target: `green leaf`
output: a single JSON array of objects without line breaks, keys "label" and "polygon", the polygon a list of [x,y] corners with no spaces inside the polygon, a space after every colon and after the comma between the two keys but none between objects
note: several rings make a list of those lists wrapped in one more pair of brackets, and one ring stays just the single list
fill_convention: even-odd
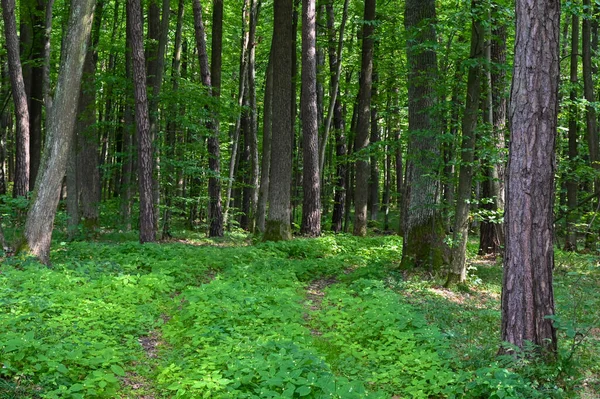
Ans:
[{"label": "green leaf", "polygon": [[301,386],[296,389],[296,393],[300,394],[298,395],[301,396],[306,396],[310,394],[311,392],[311,387],[309,386]]},{"label": "green leaf", "polygon": [[125,376],[125,372],[123,368],[121,366],[112,364],[110,367],[113,372],[114,373],[119,376]]}]

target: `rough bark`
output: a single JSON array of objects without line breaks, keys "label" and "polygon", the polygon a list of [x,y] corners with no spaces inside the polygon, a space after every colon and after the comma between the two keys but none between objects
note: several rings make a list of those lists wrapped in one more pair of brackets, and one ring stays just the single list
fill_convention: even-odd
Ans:
[{"label": "rough bark", "polygon": [[444,263],[442,235],[444,230],[442,220],[438,210],[439,206],[439,182],[434,173],[438,170],[439,146],[438,127],[433,114],[433,108],[436,102],[435,83],[437,79],[437,63],[435,50],[423,44],[436,42],[436,33],[433,23],[435,16],[435,0],[407,0],[405,6],[405,26],[409,35],[407,43],[408,81],[408,117],[409,121],[404,210],[404,239],[401,266],[407,268],[414,266],[426,266],[431,269],[437,269]]},{"label": "rough bark", "polygon": [[137,138],[138,160],[138,178],[140,201],[140,243],[155,242],[156,225],[153,192],[153,178],[152,173],[154,164],[153,160],[152,141],[150,134],[150,126],[148,108],[148,101],[146,85],[147,80],[146,76],[145,59],[143,43],[143,30],[140,0],[127,0],[127,19],[130,26],[131,40],[131,52],[135,106],[135,114]]},{"label": "rough bark", "polygon": [[319,167],[318,142],[317,81],[316,32],[316,0],[303,0],[302,9],[302,67],[301,76],[302,88],[301,109],[303,144],[303,197],[301,234],[314,237],[321,235],[321,208],[320,197],[321,187]]},{"label": "rough bark", "polygon": [[[354,152],[359,152],[366,149],[369,144],[369,135],[371,115],[371,97],[373,66],[374,40],[374,23],[376,16],[376,0],[365,0],[362,35],[361,74],[358,105],[358,119],[354,147]],[[354,196],[355,212],[353,234],[357,236],[365,236],[367,233],[367,213],[368,191],[370,172],[368,159],[364,154],[356,160],[356,171]]]},{"label": "rough bark", "polygon": [[15,12],[15,4],[14,0],[3,0],[1,1],[8,60],[8,67],[17,124],[15,174],[13,192],[13,197],[22,196],[27,196],[29,191],[30,156],[29,139],[29,113],[27,101],[27,96],[20,59],[19,48],[19,39],[17,36],[17,32]]},{"label": "rough bark", "polygon": [[554,264],[553,249],[553,221],[555,146],[558,106],[560,2],[555,0],[536,1],[532,0],[516,0],[516,30],[514,70],[510,106],[511,135],[508,166],[506,217],[506,244],[502,296],[502,340],[522,349],[528,341],[539,346],[544,354],[553,355],[557,349],[556,333],[553,323],[548,317],[554,314],[552,272]]},{"label": "rough bark", "polygon": [[462,121],[462,139],[460,151],[460,165],[454,226],[450,270],[446,284],[447,286],[457,283],[464,283],[466,279],[466,247],[468,239],[470,205],[471,200],[474,155],[477,124],[481,92],[484,57],[484,48],[485,36],[481,13],[476,12],[482,5],[476,0],[471,0],[471,7],[473,17],[471,35],[471,42],[470,57],[471,65],[468,72],[467,85],[467,93],[465,103],[465,108]]},{"label": "rough bark", "polygon": [[274,241],[291,239],[290,211],[291,197],[290,191],[292,168],[291,162],[292,144],[292,103],[291,99],[292,87],[292,53],[291,49],[294,41],[294,33],[292,29],[293,0],[281,0],[274,3],[273,58],[273,98],[277,100],[273,102],[272,137],[269,193],[269,208],[266,222],[264,239]]},{"label": "rough bark", "polygon": [[44,263],[48,264],[52,232],[57,208],[73,135],[82,73],[89,35],[91,30],[95,4],[95,0],[83,0],[72,4],[65,38],[63,57],[60,67],[53,105],[48,116],[47,125],[47,137],[45,149],[32,199],[25,226],[25,240],[18,249],[24,251],[29,252],[37,257]]}]

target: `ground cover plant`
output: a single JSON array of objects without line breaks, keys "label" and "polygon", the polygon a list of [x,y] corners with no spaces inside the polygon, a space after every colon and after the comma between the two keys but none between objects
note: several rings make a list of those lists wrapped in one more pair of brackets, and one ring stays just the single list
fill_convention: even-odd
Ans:
[{"label": "ground cover plant", "polygon": [[561,345],[558,360],[547,365],[524,355],[516,358],[498,357],[499,340],[501,267],[496,262],[471,256],[470,282],[455,291],[444,289],[441,277],[425,273],[408,273],[399,269],[401,238],[394,236],[359,238],[342,235],[275,243],[254,242],[243,234],[218,240],[190,239],[180,242],[141,245],[126,235],[106,235],[96,242],[60,242],[53,248],[51,269],[29,258],[5,258],[0,267],[0,398],[483,398],[538,398],[597,397],[600,371],[597,361],[600,350],[597,313],[599,273],[596,257],[558,253],[555,286],[558,310],[555,322],[559,328]]}]

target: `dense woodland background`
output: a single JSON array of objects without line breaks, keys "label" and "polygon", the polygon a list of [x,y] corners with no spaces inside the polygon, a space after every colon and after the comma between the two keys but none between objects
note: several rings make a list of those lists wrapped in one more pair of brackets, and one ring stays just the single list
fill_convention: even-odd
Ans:
[{"label": "dense woodland background", "polygon": [[179,241],[197,233],[213,238],[245,231],[265,241],[287,241],[295,235],[316,238],[329,232],[403,237],[396,267],[442,275],[447,288],[463,287],[467,281],[469,240],[478,242],[478,255],[504,256],[501,339],[514,345],[499,352],[512,355],[533,342],[546,360],[554,359],[558,349],[552,280],[553,245],[567,252],[598,253],[600,218],[597,52],[599,8],[590,1],[538,1],[533,8],[503,0],[440,1],[277,0],[191,1],[87,0],[2,0],[3,30],[0,52],[0,159],[1,239],[6,255],[29,253],[50,265],[53,228],[67,241],[87,241],[118,232],[136,232],[141,243]]}]

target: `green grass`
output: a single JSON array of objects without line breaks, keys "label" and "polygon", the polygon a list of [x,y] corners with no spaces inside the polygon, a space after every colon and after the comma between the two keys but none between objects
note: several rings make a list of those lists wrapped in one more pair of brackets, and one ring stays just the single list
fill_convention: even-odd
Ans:
[{"label": "green grass", "polygon": [[417,272],[410,274],[398,270],[402,240],[395,236],[359,238],[342,235],[275,243],[256,242],[241,233],[217,240],[191,236],[180,242],[139,245],[131,235],[110,232],[95,242],[58,243],[52,250],[52,270],[28,258],[8,258],[0,266],[0,398],[174,398],[538,398],[597,397],[600,349],[598,331],[599,275],[596,257],[557,253],[555,288],[560,344],[559,359],[550,365],[524,357],[519,359],[496,357],[499,346],[501,265],[479,260],[472,254],[469,284],[453,292],[442,288],[443,277]]}]

